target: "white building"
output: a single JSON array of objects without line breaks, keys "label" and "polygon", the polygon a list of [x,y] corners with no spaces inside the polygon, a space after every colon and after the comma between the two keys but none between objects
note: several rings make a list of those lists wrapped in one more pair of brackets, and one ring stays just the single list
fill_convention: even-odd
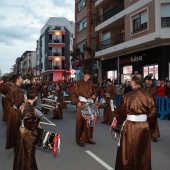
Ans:
[{"label": "white building", "polygon": [[68,80],[69,78],[71,66],[70,68],[70,50],[71,52],[73,47],[74,31],[74,22],[70,21],[65,18],[57,17],[51,17],[46,23],[41,30],[40,36],[37,42],[36,54],[37,62],[38,69],[37,72],[41,77],[42,81],[51,81],[64,80],[62,79]]}]

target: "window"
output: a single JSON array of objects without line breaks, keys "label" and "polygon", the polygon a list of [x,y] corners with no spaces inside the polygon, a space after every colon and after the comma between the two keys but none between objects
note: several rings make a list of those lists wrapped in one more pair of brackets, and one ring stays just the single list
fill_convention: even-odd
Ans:
[{"label": "window", "polygon": [[144,11],[132,17],[133,29],[133,33],[136,33],[141,31],[147,29],[148,16],[147,15],[147,10]]},{"label": "window", "polygon": [[107,78],[109,78],[113,80],[116,80],[117,78],[117,70],[112,70],[114,71],[108,71],[107,74]]},{"label": "window", "polygon": [[102,49],[104,49],[110,47],[110,42],[111,42],[110,38],[111,38],[110,32],[103,34],[103,45],[102,43],[103,47]]},{"label": "window", "polygon": [[85,40],[81,42],[76,46],[80,49],[81,53],[83,51],[83,47],[86,43],[87,45],[87,40]]},{"label": "window", "polygon": [[78,3],[78,11],[80,11],[86,4],[86,0],[80,0]]},{"label": "window", "polygon": [[144,66],[143,69],[143,75],[144,77],[148,75],[151,75],[152,79],[154,79],[152,78],[158,79],[158,65],[147,65],[149,66]]},{"label": "window", "polygon": [[87,26],[87,18],[85,18],[79,22],[78,25],[78,32],[86,28]]},{"label": "window", "polygon": [[123,74],[132,74],[132,65],[128,66],[124,66],[123,69]]},{"label": "window", "polygon": [[96,16],[97,15],[93,14],[91,16],[91,24],[94,26],[96,26]]},{"label": "window", "polygon": [[170,27],[170,3],[166,3],[168,4],[162,4],[161,7],[161,27]]}]

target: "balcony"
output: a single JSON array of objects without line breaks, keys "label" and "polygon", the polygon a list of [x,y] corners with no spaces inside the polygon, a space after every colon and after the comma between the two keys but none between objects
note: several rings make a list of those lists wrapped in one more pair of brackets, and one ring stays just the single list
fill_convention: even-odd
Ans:
[{"label": "balcony", "polygon": [[60,29],[62,28],[60,27],[55,27],[54,29],[47,31],[50,33],[48,34],[61,35],[65,35],[65,31]]},{"label": "balcony", "polygon": [[51,40],[50,38],[49,43],[62,43],[62,40],[57,39],[55,40]]},{"label": "balcony", "polygon": [[120,44],[124,42],[124,34],[123,36],[120,34],[117,35],[111,38],[101,42],[100,43],[96,45],[96,51],[100,51],[110,47],[113,46]]},{"label": "balcony", "polygon": [[116,6],[111,9],[107,12],[102,15],[98,18],[97,19],[97,25],[101,24],[102,23],[110,18],[115,15],[124,10],[124,2],[119,3],[117,6]]},{"label": "balcony", "polygon": [[65,43],[61,42],[63,41],[58,39],[54,40],[51,40],[50,38],[49,42],[48,46],[49,44],[49,47],[65,47]]},{"label": "balcony", "polygon": [[55,65],[57,66],[50,66],[49,65],[48,70],[58,70],[59,68],[59,66]]}]

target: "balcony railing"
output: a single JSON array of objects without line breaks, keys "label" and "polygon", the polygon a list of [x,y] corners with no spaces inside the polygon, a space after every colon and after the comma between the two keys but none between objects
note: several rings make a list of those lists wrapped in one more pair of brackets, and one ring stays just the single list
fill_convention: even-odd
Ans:
[{"label": "balcony railing", "polygon": [[53,54],[50,50],[49,55],[50,56],[62,56],[64,55],[60,52],[53,52]]},{"label": "balcony railing", "polygon": [[62,43],[62,41],[60,40],[49,40],[49,43]]},{"label": "balcony railing", "polygon": [[113,16],[117,14],[123,10],[124,10],[124,2],[120,2],[119,4],[111,9],[107,12],[100,16],[97,20],[97,25],[98,25],[107,20]]},{"label": "balcony railing", "polygon": [[48,70],[58,70],[59,68],[59,66],[50,66],[49,65]]},{"label": "balcony railing", "polygon": [[162,17],[161,20],[161,27],[170,27],[170,17]]},{"label": "balcony railing", "polygon": [[133,30],[133,34],[140,32],[147,29],[147,22],[144,23],[137,26],[139,27],[135,28],[134,26]]},{"label": "balcony railing", "polygon": [[101,42],[100,43],[96,45],[96,50],[98,51],[108,48],[112,46],[114,46],[118,44],[120,44],[124,42],[124,35],[118,34],[120,35],[117,35],[111,38]]}]

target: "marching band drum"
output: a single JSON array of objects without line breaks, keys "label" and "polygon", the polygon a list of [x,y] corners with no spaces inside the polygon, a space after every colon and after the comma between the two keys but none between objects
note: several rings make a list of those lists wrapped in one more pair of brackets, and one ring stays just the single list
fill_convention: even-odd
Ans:
[{"label": "marching band drum", "polygon": [[[53,133],[49,131],[45,130],[41,128],[38,128],[37,131],[38,132],[37,141],[36,145],[39,146],[44,149],[51,150],[53,151],[53,155],[56,156],[58,151],[59,155],[60,153],[60,135]],[[53,123],[43,115],[43,114],[39,109],[35,108],[39,118],[41,119],[40,123],[43,124],[51,125],[53,126],[57,126]],[[48,122],[44,122],[45,119]]]},{"label": "marching band drum", "polygon": [[83,117],[86,121],[86,125],[88,129],[88,127],[93,127],[93,129],[95,128],[95,124],[97,120],[97,117],[99,114],[98,108],[96,104],[89,102],[85,103],[81,108],[81,112]]},{"label": "marching band drum", "polygon": [[56,106],[57,102],[51,98],[43,98],[42,100],[41,107],[47,109],[51,110],[55,110],[56,108]]}]

